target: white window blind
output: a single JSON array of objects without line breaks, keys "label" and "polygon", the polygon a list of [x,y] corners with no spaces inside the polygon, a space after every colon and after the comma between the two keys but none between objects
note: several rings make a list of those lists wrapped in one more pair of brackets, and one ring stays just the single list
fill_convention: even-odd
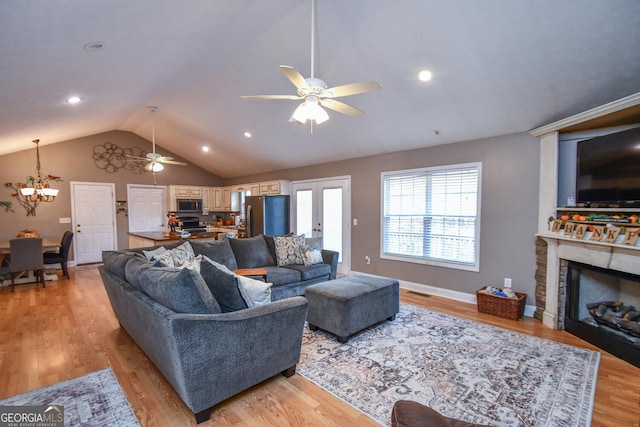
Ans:
[{"label": "white window blind", "polygon": [[382,258],[406,260],[473,270],[478,270],[480,185],[481,163],[468,164],[382,173],[383,216],[382,221]]}]

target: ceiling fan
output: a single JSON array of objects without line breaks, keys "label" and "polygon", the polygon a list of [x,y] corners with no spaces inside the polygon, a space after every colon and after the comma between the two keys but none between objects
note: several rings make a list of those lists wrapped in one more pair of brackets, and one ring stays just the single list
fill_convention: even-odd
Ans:
[{"label": "ceiling fan", "polygon": [[357,117],[363,114],[361,110],[335,99],[335,98],[359,94],[378,89],[382,86],[378,82],[373,81],[354,83],[328,88],[326,82],[314,76],[315,44],[315,0],[312,0],[311,27],[311,77],[305,78],[293,67],[286,65],[280,65],[281,70],[297,89],[297,95],[266,95],[240,96],[244,99],[269,99],[304,100],[295,110],[289,120],[291,122],[297,122],[303,125],[308,120],[317,124],[321,124],[329,119],[328,113],[321,107],[327,108],[352,117]]},{"label": "ceiling fan", "polygon": [[171,157],[163,156],[155,151],[155,134],[154,117],[155,113],[159,108],[155,106],[150,106],[149,109],[152,114],[152,153],[146,153],[145,157],[127,155],[127,157],[148,162],[144,167],[147,171],[158,172],[162,171],[164,168],[163,164],[180,165],[186,167],[187,163],[176,161]]}]

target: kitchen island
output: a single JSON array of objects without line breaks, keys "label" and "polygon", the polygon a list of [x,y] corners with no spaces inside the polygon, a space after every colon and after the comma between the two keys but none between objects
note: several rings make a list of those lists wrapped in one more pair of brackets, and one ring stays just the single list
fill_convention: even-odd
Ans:
[{"label": "kitchen island", "polygon": [[159,245],[169,242],[173,242],[181,240],[198,240],[202,242],[212,241],[216,240],[217,232],[203,232],[193,233],[190,237],[182,238],[179,233],[175,235],[171,235],[167,232],[157,231],[144,231],[140,232],[129,232],[129,249],[144,247]]}]

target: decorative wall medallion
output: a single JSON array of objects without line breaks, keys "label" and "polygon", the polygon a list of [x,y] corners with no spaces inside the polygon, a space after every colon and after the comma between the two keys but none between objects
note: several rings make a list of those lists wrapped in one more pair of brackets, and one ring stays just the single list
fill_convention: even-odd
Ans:
[{"label": "decorative wall medallion", "polygon": [[94,146],[93,153],[93,158],[97,167],[109,173],[115,173],[120,169],[124,169],[135,174],[142,174],[148,171],[144,169],[145,163],[128,157],[129,156],[142,157],[146,157],[146,152],[138,147],[122,148],[110,142],[105,142],[104,144]]}]

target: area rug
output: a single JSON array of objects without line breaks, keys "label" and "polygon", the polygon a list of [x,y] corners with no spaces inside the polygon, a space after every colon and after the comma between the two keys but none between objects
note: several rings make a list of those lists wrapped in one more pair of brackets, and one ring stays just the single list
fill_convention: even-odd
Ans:
[{"label": "area rug", "polygon": [[132,427],[140,425],[130,405],[113,372],[109,367],[86,375],[21,394],[0,401],[0,406],[11,406],[54,405],[64,407],[64,426],[95,426]]},{"label": "area rug", "polygon": [[446,416],[470,422],[502,427],[523,426],[590,426],[600,353],[522,334],[410,305],[402,304],[395,321],[386,321],[355,335],[345,344],[338,343],[333,335],[320,330],[311,332],[306,324],[303,340],[301,360],[297,368],[299,374],[348,403],[382,425],[390,425],[390,415],[394,403],[401,399],[417,401],[434,409]]}]

